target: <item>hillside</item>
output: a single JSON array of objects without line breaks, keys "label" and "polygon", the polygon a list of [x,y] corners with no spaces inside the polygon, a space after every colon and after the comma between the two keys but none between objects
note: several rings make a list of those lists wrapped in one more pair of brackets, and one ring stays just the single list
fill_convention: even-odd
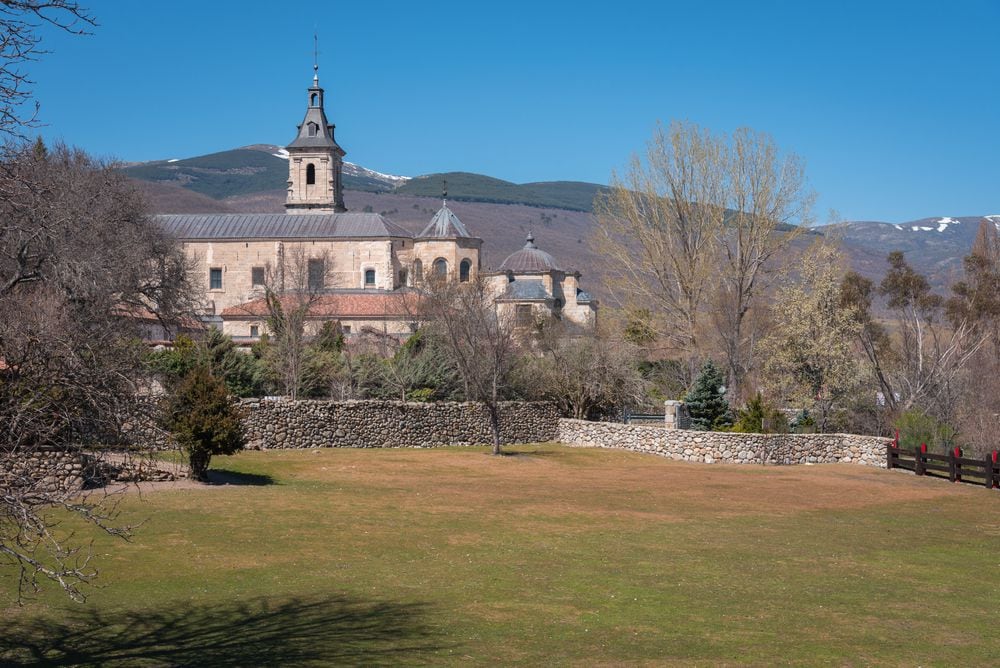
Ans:
[{"label": "hillside", "polygon": [[[280,147],[267,145],[255,145],[192,158],[155,161],[125,167],[123,171],[133,179],[177,186],[219,200],[229,197],[266,192],[285,188],[288,178],[287,156]],[[344,189],[373,192],[388,191],[404,179],[378,173],[346,162],[343,178]]]},{"label": "hillside", "polygon": [[522,204],[531,206],[591,212],[595,196],[606,188],[597,184],[567,181],[545,182],[518,184],[486,176],[464,172],[451,172],[414,177],[396,188],[395,193],[402,195],[440,197],[444,181],[446,181],[450,200],[511,204]]},{"label": "hillside", "polygon": [[[605,187],[590,183],[565,181],[518,184],[483,175],[464,172],[432,174],[412,178],[385,174],[348,162],[344,166],[343,182],[345,190],[379,193],[389,192],[418,197],[440,197],[443,184],[447,179],[450,200],[511,204],[590,212],[595,195]],[[285,188],[288,176],[287,153],[280,146],[258,144],[191,158],[162,160],[131,165],[122,170],[136,180],[172,185],[219,200],[246,195],[261,194]]]}]

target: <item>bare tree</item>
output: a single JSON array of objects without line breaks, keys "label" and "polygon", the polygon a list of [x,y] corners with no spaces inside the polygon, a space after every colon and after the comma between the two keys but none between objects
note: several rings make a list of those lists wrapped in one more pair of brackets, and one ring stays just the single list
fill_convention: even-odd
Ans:
[{"label": "bare tree", "polygon": [[81,36],[96,25],[96,20],[74,0],[4,0],[0,5],[0,133],[8,138],[23,139],[24,130],[36,125],[39,104],[32,101],[31,81],[24,67],[47,52],[42,48],[39,30],[46,24]]},{"label": "bare tree", "polygon": [[942,422],[953,422],[956,410],[968,382],[969,365],[993,338],[1000,311],[1000,270],[986,258],[973,254],[965,259],[966,278],[952,287],[952,294],[948,299],[933,292],[927,280],[907,263],[902,252],[896,251],[887,256],[890,267],[878,289],[892,315],[893,326],[891,330],[878,325],[871,313],[873,286],[869,280],[851,274],[846,278],[842,295],[853,308],[854,317],[862,324],[860,341],[883,393],[889,412],[896,414],[916,408]]},{"label": "bare tree", "polygon": [[743,128],[730,135],[714,135],[693,124],[673,123],[667,132],[659,127],[647,147],[645,159],[634,158],[624,178],[613,177],[611,193],[596,202],[600,229],[596,249],[609,260],[608,272],[618,300],[634,315],[649,311],[661,342],[687,362],[690,380],[707,349],[706,319],[713,324],[726,358],[731,397],[738,398],[741,383],[753,364],[753,350],[757,335],[751,314],[760,297],[764,276],[774,258],[811,223],[812,194],[806,192],[803,165],[795,155],[781,155],[770,136]]},{"label": "bare tree", "polygon": [[613,338],[603,333],[589,333],[579,336],[568,336],[557,327],[553,327],[544,335],[538,345],[538,354],[528,356],[522,375],[531,395],[557,403],[562,414],[578,419],[586,419],[596,414],[608,415],[628,405],[635,405],[643,400],[646,384],[638,369],[639,347],[626,341]]},{"label": "bare tree", "polygon": [[714,320],[722,342],[727,363],[729,394],[732,402],[742,399],[744,378],[753,366],[755,345],[760,335],[749,325],[748,316],[760,297],[763,281],[773,258],[782,251],[812,223],[813,194],[807,190],[803,163],[795,154],[782,155],[769,135],[741,127],[725,145],[725,208],[729,212],[723,244]]},{"label": "bare tree", "polygon": [[420,303],[420,313],[430,333],[438,337],[441,346],[457,369],[462,382],[467,400],[481,402],[487,411],[492,437],[493,454],[501,455],[501,403],[512,384],[512,373],[518,360],[518,341],[513,313],[500,309],[486,278],[478,273],[472,280],[462,283],[438,279],[427,282]]},{"label": "bare tree", "polygon": [[321,299],[330,278],[332,266],[327,251],[310,256],[302,246],[295,246],[290,249],[282,249],[275,264],[266,266],[265,299],[270,345],[266,358],[275,373],[285,394],[294,400],[305,390],[308,355],[309,321]]},{"label": "bare tree", "polygon": [[83,597],[79,585],[95,575],[78,543],[59,529],[55,509],[69,510],[111,534],[127,535],[129,528],[115,525],[113,505],[103,493],[78,498],[78,489],[53,486],[45,470],[55,451],[63,451],[90,437],[102,441],[120,434],[122,419],[135,414],[144,368],[138,314],[156,313],[169,325],[191,305],[193,291],[188,280],[188,262],[178,244],[157,228],[146,215],[141,197],[120,172],[61,145],[49,152],[41,146],[9,150],[0,163],[0,422],[5,426],[0,434],[0,553],[19,567],[21,588],[37,588],[40,577],[55,580],[73,597]]},{"label": "bare tree", "polygon": [[698,355],[702,306],[714,272],[715,253],[725,221],[724,196],[724,156],[720,142],[702,129],[690,123],[673,122],[667,130],[658,125],[643,157],[634,156],[623,177],[612,175],[610,192],[596,201],[599,230],[595,243],[596,250],[605,258],[609,286],[626,309],[637,312],[655,309],[657,334],[669,350],[689,356],[694,364]]}]

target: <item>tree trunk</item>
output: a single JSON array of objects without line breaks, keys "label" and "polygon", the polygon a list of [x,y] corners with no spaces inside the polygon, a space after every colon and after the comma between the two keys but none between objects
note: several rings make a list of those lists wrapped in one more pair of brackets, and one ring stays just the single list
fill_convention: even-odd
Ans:
[{"label": "tree trunk", "polygon": [[207,472],[210,462],[211,454],[198,450],[194,450],[189,453],[189,463],[192,479],[202,482],[207,482],[208,479]]},{"label": "tree trunk", "polygon": [[495,403],[487,404],[487,408],[490,424],[492,440],[492,455],[498,455],[502,454],[501,449],[500,421],[499,408]]}]

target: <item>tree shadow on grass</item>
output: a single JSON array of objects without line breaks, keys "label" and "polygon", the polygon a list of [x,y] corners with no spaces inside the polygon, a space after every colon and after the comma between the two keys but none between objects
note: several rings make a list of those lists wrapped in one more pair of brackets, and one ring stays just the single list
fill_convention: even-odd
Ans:
[{"label": "tree shadow on grass", "polygon": [[429,663],[430,654],[445,647],[435,641],[435,634],[421,621],[426,611],[425,605],[388,602],[365,602],[340,598],[292,599],[275,604],[263,598],[219,605],[183,604],[157,610],[106,613],[96,609],[71,611],[63,620],[35,619],[16,622],[0,634],[0,665],[23,666],[209,666],[225,668],[249,666],[408,665]]},{"label": "tree shadow on grass", "polygon": [[234,485],[263,486],[276,484],[275,480],[272,476],[264,474],[255,474],[239,472],[225,469],[209,469],[207,472],[207,484],[214,485]]}]

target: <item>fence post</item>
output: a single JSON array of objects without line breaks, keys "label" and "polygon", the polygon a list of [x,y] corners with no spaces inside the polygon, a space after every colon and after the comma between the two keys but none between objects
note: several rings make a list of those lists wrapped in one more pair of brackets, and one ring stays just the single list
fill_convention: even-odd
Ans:
[{"label": "fence post", "polygon": [[886,446],[886,468],[891,470],[894,466],[893,449],[894,451],[893,442],[889,442]]},{"label": "fence post", "polygon": [[996,471],[998,458],[998,451],[993,449],[992,454],[992,462],[990,470],[991,487],[1000,487],[1000,475],[998,475]]},{"label": "fence post", "polygon": [[956,460],[958,448],[956,447],[951,450],[948,455],[949,475],[949,482],[957,482],[958,480],[957,464]]},{"label": "fence post", "polygon": [[915,475],[920,476],[925,475],[924,458],[921,446],[915,446],[914,451],[915,462],[914,467]]},{"label": "fence post", "polygon": [[985,485],[987,489],[992,489],[993,485],[993,463],[991,454],[987,453],[984,458]]}]

